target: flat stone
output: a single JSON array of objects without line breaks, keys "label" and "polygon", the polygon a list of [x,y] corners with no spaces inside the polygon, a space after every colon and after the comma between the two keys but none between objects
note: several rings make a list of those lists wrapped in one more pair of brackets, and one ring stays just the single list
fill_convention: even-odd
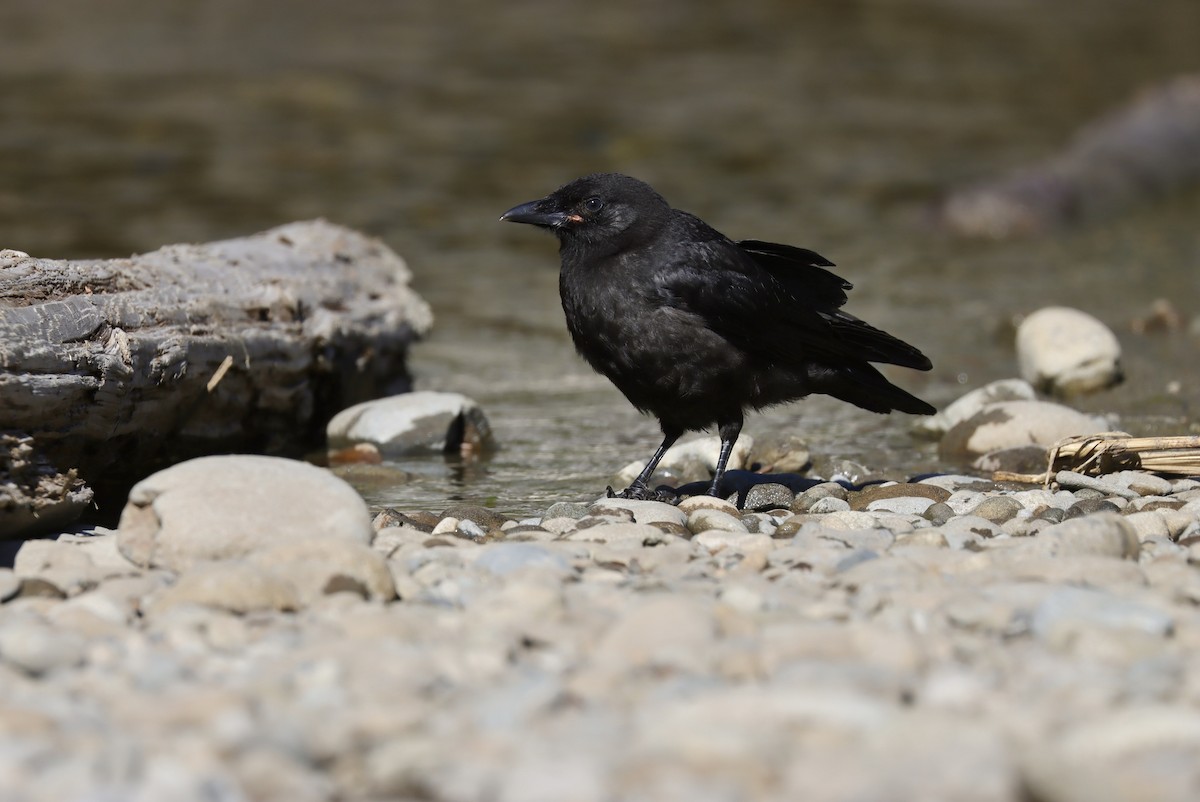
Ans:
[{"label": "flat stone", "polygon": [[1109,480],[1103,477],[1094,477],[1072,471],[1060,470],[1055,475],[1055,482],[1065,489],[1076,489],[1085,488],[1098,491],[1108,496],[1116,496],[1127,499],[1138,498],[1141,494],[1122,485],[1118,482]]},{"label": "flat stone", "polygon": [[136,565],[182,571],[197,563],[239,557],[286,538],[325,537],[369,544],[374,534],[367,505],[351,486],[324,470],[302,462],[271,457],[238,455],[204,457],[184,462],[150,476],[133,487],[120,520],[117,545],[123,555]]}]

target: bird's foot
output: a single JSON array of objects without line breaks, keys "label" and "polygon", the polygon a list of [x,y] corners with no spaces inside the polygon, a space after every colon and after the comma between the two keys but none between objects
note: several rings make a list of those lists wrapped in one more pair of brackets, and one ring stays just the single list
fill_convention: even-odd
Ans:
[{"label": "bird's foot", "polygon": [[615,492],[611,486],[606,487],[606,498],[616,498],[632,500],[655,501],[674,505],[679,503],[679,496],[669,490],[656,489],[652,490],[643,485],[635,483],[619,493]]}]

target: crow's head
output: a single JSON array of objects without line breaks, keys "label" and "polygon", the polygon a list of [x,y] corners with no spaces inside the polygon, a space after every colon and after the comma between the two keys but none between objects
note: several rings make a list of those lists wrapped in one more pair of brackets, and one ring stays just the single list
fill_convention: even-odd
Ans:
[{"label": "crow's head", "polygon": [[559,238],[564,248],[572,246],[586,246],[590,254],[616,251],[652,237],[669,218],[671,210],[666,201],[652,188],[642,181],[618,173],[601,173],[587,176],[568,183],[545,198],[516,206],[503,214],[500,220],[534,225],[552,230]]}]

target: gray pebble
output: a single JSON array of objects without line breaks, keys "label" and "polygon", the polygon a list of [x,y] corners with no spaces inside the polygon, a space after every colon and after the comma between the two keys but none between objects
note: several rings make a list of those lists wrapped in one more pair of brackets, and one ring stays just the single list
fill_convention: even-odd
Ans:
[{"label": "gray pebble", "polygon": [[821,515],[837,512],[850,510],[850,505],[846,500],[830,495],[815,500],[808,508],[807,513]]},{"label": "gray pebble", "polygon": [[1014,518],[1023,508],[1020,502],[1010,497],[1004,496],[993,496],[983,500],[971,510],[969,514],[980,517],[999,524]]}]

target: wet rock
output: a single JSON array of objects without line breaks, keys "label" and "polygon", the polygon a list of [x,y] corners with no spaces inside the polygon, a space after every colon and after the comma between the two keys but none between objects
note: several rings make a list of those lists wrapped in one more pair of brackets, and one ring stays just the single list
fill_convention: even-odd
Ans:
[{"label": "wet rock", "polygon": [[1090,434],[1106,431],[1110,428],[1104,419],[1085,415],[1060,404],[1038,401],[1010,401],[990,404],[968,419],[956,425],[946,433],[939,446],[939,453],[946,459],[969,457],[973,458],[997,450],[1032,445],[1048,446],[1068,436]]},{"label": "wet rock", "polygon": [[361,443],[373,444],[385,456],[447,452],[476,453],[491,449],[495,445],[489,422],[478,404],[468,397],[455,393],[418,391],[357,404],[338,413],[327,424],[326,433],[331,448],[343,448]]},{"label": "wet rock", "polygon": [[1123,376],[1120,366],[1120,346],[1114,334],[1102,323],[1087,313],[1067,307],[1046,307],[1026,317],[1017,329],[1016,347],[1023,377],[1046,394],[1068,396],[1104,389],[1120,382]]},{"label": "wet rock", "polygon": [[1002,401],[1027,400],[1036,400],[1036,392],[1028,382],[1022,379],[1005,379],[995,381],[981,387],[971,390],[932,416],[918,418],[913,424],[913,431],[933,438],[940,437],[956,425],[972,417],[989,404]]},{"label": "wet rock", "polygon": [[303,462],[263,456],[217,456],[194,459],[161,471],[135,485],[120,519],[117,544],[123,556],[137,565],[181,571],[200,562],[240,557],[285,538],[327,537],[369,544],[374,534],[368,509],[356,490],[328,472]]}]

